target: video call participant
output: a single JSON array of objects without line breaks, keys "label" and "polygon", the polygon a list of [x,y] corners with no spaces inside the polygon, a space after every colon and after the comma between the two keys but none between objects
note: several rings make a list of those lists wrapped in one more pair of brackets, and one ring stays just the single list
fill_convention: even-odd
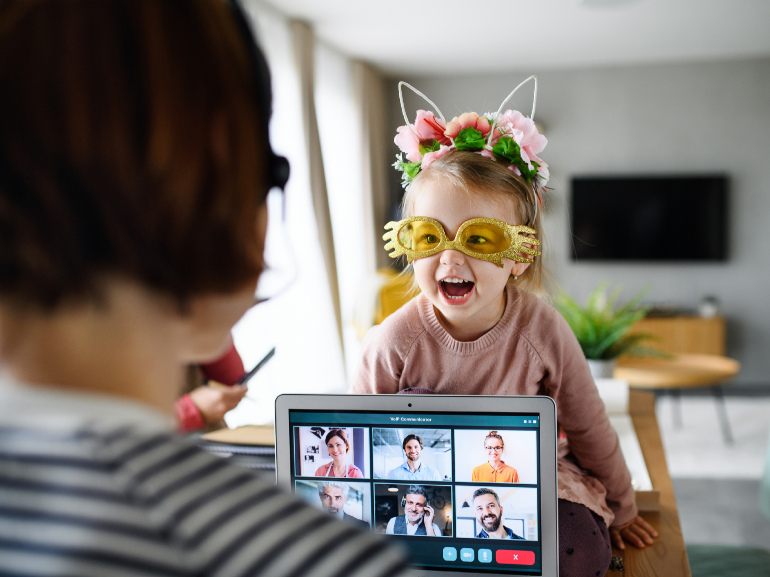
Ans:
[{"label": "video call participant", "polygon": [[413,485],[408,487],[404,499],[405,514],[389,520],[386,530],[386,534],[428,536],[442,536],[442,532],[433,521],[435,514],[434,510],[428,503],[428,496],[423,486]]},{"label": "video call participant", "polygon": [[425,463],[421,462],[421,454],[423,447],[423,441],[417,434],[408,434],[404,439],[402,446],[406,460],[399,466],[393,469],[387,474],[387,478],[391,479],[406,480],[426,480],[441,481],[442,478],[439,472]]},{"label": "video call participant", "polygon": [[363,474],[359,468],[352,464],[347,464],[347,455],[350,451],[350,444],[344,431],[340,429],[332,429],[326,434],[325,441],[329,455],[332,459],[331,462],[318,468],[314,476],[363,478]]},{"label": "video call participant", "polygon": [[0,7],[0,390],[0,573],[5,575],[86,576],[271,576],[406,575],[400,551],[374,535],[342,523],[258,475],[211,454],[174,435],[173,407],[186,366],[215,360],[228,346],[231,327],[254,304],[266,233],[268,189],[286,184],[286,162],[271,151],[267,130],[271,107],[270,75],[237,4],[220,0],[1,0]]},{"label": "video call participant", "polygon": [[482,483],[519,483],[519,478],[518,473],[516,469],[506,464],[502,460],[502,456],[505,448],[505,444],[502,436],[496,431],[490,431],[486,437],[484,443],[484,448],[488,457],[488,462],[482,465],[475,467],[472,472],[472,481]]},{"label": "video call participant", "polygon": [[346,513],[344,509],[349,493],[349,485],[335,481],[326,481],[318,484],[318,492],[322,507],[328,513],[340,519],[345,519],[357,524],[362,528],[369,529],[369,524],[364,521]]},{"label": "video call participant", "polygon": [[524,540],[524,538],[516,534],[509,528],[502,524],[503,514],[503,510],[496,492],[490,489],[484,488],[480,488],[473,492],[473,505],[477,522],[482,526],[482,530],[478,533],[477,538],[490,538],[503,539]]}]

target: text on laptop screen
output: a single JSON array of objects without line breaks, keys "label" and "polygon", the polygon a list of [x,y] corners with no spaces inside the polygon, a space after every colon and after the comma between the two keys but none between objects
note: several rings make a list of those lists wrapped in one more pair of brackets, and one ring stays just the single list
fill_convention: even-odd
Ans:
[{"label": "text on laptop screen", "polygon": [[324,511],[400,541],[408,550],[412,565],[427,569],[520,575],[542,575],[541,491],[540,487],[539,450],[540,421],[537,414],[414,413],[289,410],[292,455],[291,484],[297,494]]}]

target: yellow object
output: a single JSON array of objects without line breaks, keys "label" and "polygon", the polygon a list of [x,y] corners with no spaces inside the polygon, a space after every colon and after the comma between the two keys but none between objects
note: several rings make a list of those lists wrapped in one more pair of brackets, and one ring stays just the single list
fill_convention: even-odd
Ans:
[{"label": "yellow object", "polygon": [[386,318],[400,308],[420,292],[413,278],[413,274],[409,272],[399,273],[391,269],[381,269],[379,273],[389,277],[380,288],[375,311],[374,324],[380,324]]},{"label": "yellow object", "polygon": [[483,218],[473,218],[461,224],[453,240],[449,240],[443,227],[439,222],[429,217],[413,216],[397,222],[391,221],[384,226],[388,231],[382,239],[389,241],[385,246],[385,250],[392,250],[389,256],[395,258],[403,254],[407,256],[407,260],[411,263],[413,259],[427,257],[447,249],[457,250],[471,257],[491,262],[503,268],[503,257],[517,262],[530,263],[534,260],[524,255],[538,256],[542,253],[527,245],[541,245],[540,241],[527,235],[534,235],[537,231],[523,225],[511,225],[497,219]]}]

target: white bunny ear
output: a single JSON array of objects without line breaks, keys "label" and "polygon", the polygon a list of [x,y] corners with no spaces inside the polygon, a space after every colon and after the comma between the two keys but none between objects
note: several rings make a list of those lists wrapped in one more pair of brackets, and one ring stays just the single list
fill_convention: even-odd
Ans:
[{"label": "white bunny ear", "polygon": [[491,128],[487,142],[488,147],[490,145],[494,133],[494,129],[497,124],[497,120],[505,105],[522,86],[531,80],[534,80],[534,90],[532,111],[530,116],[530,120],[534,120],[536,106],[537,92],[537,77],[534,74],[523,81],[511,91],[511,92],[501,104],[495,116],[495,118]]},{"label": "white bunny ear", "polygon": [[438,114],[445,126],[446,124],[445,118],[437,106],[421,92],[409,84],[401,80],[398,85],[399,97],[402,113],[407,127],[415,138],[419,141],[419,137],[415,133],[412,128],[406,113],[403,98],[402,85],[407,87],[421,97],[428,103],[429,103]]}]

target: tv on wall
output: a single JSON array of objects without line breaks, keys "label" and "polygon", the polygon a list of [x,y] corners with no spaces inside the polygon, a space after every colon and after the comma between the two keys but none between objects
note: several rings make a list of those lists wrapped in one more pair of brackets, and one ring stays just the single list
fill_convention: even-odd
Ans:
[{"label": "tv on wall", "polygon": [[579,261],[723,261],[727,259],[727,232],[728,178],[724,175],[687,175],[683,176],[584,176],[572,178],[570,213],[573,245],[572,258]]}]

